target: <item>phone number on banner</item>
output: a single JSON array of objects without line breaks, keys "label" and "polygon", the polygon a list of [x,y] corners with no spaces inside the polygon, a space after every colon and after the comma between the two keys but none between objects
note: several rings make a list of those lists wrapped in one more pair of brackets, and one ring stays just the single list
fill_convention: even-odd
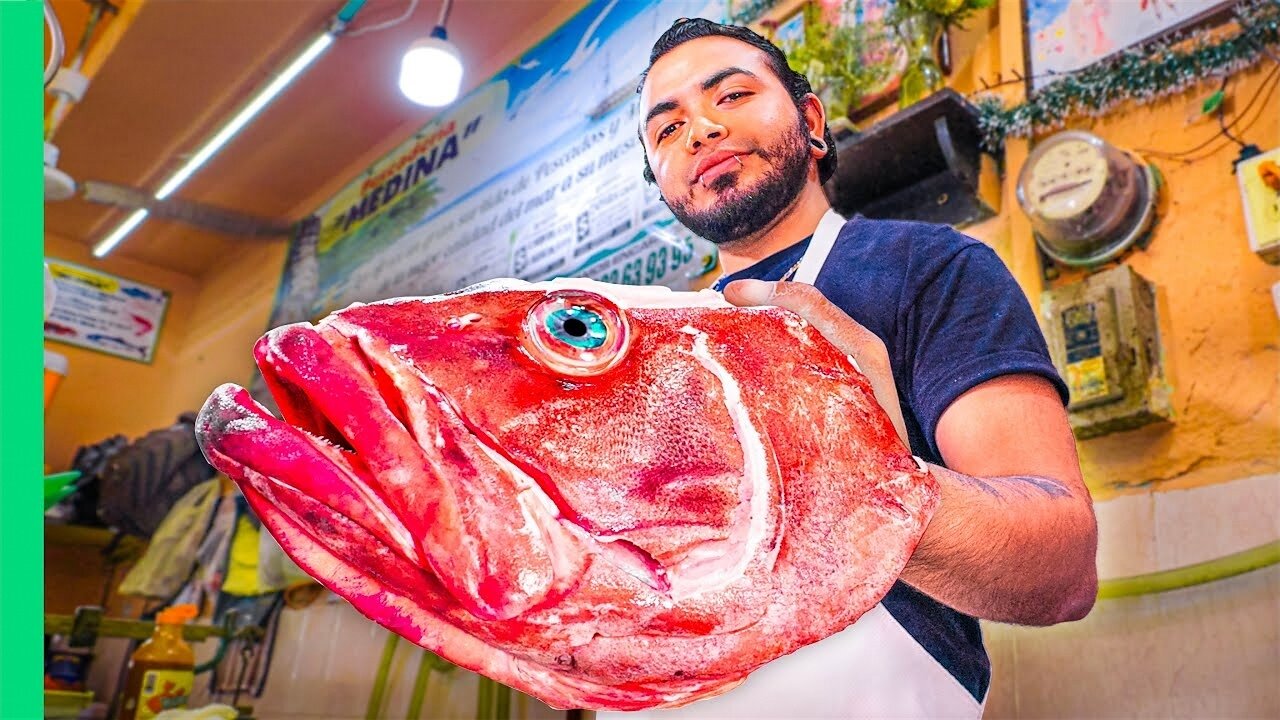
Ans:
[{"label": "phone number on banner", "polygon": [[694,260],[695,252],[693,242],[687,238],[670,241],[650,235],[640,241],[613,254],[595,265],[584,269],[583,275],[608,283],[631,285],[666,285],[680,290],[689,283],[690,275],[680,272]]}]

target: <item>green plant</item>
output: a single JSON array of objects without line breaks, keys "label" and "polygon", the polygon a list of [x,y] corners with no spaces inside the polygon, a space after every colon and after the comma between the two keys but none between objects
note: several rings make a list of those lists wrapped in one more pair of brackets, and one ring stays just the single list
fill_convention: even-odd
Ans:
[{"label": "green plant", "polygon": [[910,17],[928,16],[941,22],[944,29],[961,24],[977,12],[994,6],[996,0],[897,0],[888,15],[890,23],[897,24]]},{"label": "green plant", "polygon": [[[807,76],[814,88],[815,93],[823,100],[830,118],[847,117],[872,92],[882,87],[890,72],[891,40],[886,26],[863,23],[848,25],[830,22],[819,2],[807,2],[803,9],[803,37],[799,42],[782,42],[791,68]],[[851,5],[853,0],[846,0],[846,6]]]}]

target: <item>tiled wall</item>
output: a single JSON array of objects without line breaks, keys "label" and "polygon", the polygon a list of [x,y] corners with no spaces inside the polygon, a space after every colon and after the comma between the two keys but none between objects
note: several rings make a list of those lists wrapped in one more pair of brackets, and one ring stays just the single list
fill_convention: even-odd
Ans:
[{"label": "tiled wall", "polygon": [[[1086,620],[1045,629],[986,624],[986,637],[993,664],[993,682],[987,706],[987,718],[1280,718],[1280,566],[1210,584],[1157,595],[1100,601]],[[1169,569],[1218,557],[1280,538],[1280,475],[1267,475],[1196,489],[1123,496],[1098,504],[1100,577],[1113,578]],[[256,716],[264,720],[307,720],[363,718],[387,634],[344,603],[327,596],[307,610],[285,611],[265,696],[255,702]],[[451,675],[433,674],[422,717],[443,720],[474,717],[477,685],[475,675],[457,669]],[[388,693],[379,717],[404,718],[421,651],[401,640],[394,659]],[[565,714],[518,695],[513,701],[513,719],[558,720]]]},{"label": "tiled wall", "polygon": [[[267,683],[262,697],[252,701],[257,720],[340,720],[364,718],[388,633],[358,613],[349,605],[328,594],[306,610],[284,610]],[[457,668],[448,673],[432,673],[421,715],[422,720],[474,719],[476,713],[477,675]],[[379,718],[405,718],[422,651],[403,639],[398,644]],[[513,720],[563,720],[565,713],[513,692],[511,707]],[[209,698],[205,692],[194,698],[193,706],[229,698]]]},{"label": "tiled wall", "polygon": [[[1280,718],[1280,565],[1272,567],[1210,584],[1155,595],[1099,601],[1085,621],[1049,628],[1025,628],[988,624],[984,627],[994,670],[987,718]],[[1280,475],[1267,475],[1196,489],[1124,496],[1098,504],[1100,575],[1105,579],[1170,569],[1219,557],[1280,539]]]}]

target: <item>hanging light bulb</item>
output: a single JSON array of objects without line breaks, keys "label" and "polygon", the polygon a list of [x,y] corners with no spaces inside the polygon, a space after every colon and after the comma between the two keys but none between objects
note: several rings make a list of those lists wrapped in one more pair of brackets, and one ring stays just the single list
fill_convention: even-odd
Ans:
[{"label": "hanging light bulb", "polygon": [[452,103],[458,96],[463,75],[463,63],[457,48],[448,41],[445,26],[452,2],[445,0],[442,5],[439,21],[428,37],[414,41],[403,56],[399,80],[400,89],[405,96],[417,104],[432,107],[441,107]]},{"label": "hanging light bulb", "polygon": [[463,66],[458,50],[447,40],[443,26],[437,26],[429,37],[414,41],[407,50],[402,60],[399,84],[402,93],[412,101],[418,104],[431,107],[440,107],[452,103],[458,96],[463,74]]}]

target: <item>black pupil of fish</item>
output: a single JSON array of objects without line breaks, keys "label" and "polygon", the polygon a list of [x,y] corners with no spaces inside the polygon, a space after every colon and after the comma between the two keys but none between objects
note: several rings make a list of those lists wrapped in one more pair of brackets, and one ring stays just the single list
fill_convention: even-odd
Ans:
[{"label": "black pupil of fish", "polygon": [[574,318],[569,318],[564,321],[563,328],[568,335],[575,337],[582,337],[587,335],[588,330],[586,324],[581,320]]}]

